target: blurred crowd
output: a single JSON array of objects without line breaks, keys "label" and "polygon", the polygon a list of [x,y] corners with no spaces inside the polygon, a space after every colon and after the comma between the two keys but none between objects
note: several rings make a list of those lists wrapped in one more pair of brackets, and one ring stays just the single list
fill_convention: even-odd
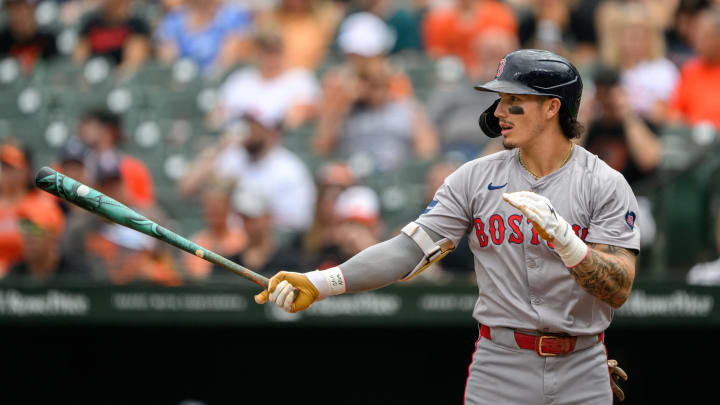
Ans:
[{"label": "blurred crowd", "polygon": [[[501,150],[502,145],[481,134],[476,118],[498,96],[474,91],[472,85],[494,78],[500,58],[516,48],[546,48],[570,58],[580,69],[585,85],[579,119],[586,129],[579,143],[623,174],[638,195],[644,248],[659,244],[652,188],[668,155],[662,135],[672,128],[687,128],[701,145],[714,145],[720,129],[720,1],[706,0],[149,0],[3,0],[0,27],[0,80],[15,65],[20,79],[34,76],[42,68],[65,62],[80,67],[103,59],[115,83],[130,83],[149,66],[191,66],[203,82],[218,84],[213,104],[202,116],[202,130],[213,136],[182,165],[178,165],[170,187],[159,187],[160,176],[151,154],[135,154],[123,114],[101,104],[74,116],[69,135],[52,148],[40,151],[27,133],[0,133],[0,278],[49,279],[58,276],[100,280],[117,284],[144,281],[174,285],[225,275],[227,271],[134,231],[106,221],[33,188],[34,171],[47,164],[129,206],[161,224],[187,221],[170,215],[175,206],[195,205],[202,220],[190,236],[195,242],[259,273],[270,275],[281,269],[307,271],[335,266],[365,248],[397,233],[400,227],[420,214],[446,176],[466,161]],[[473,279],[473,256],[464,245],[421,277],[437,282]],[[689,282],[720,283],[720,261],[707,262],[688,276]],[[698,261],[714,259],[720,251],[720,223],[718,219],[717,251],[693,258]],[[712,200],[708,212],[717,213],[718,201]]]}]

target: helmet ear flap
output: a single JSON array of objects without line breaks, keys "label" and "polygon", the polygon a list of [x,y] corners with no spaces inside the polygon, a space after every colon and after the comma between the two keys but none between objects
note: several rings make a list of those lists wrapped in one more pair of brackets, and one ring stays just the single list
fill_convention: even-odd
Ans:
[{"label": "helmet ear flap", "polygon": [[499,119],[493,115],[501,99],[498,99],[480,115],[478,122],[480,127],[484,134],[491,138],[495,138],[501,136],[501,129],[499,125]]}]

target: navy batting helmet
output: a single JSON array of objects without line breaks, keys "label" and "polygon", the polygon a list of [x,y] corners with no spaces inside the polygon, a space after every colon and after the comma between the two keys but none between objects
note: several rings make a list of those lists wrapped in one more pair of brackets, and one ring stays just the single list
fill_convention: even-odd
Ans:
[{"label": "navy batting helmet", "polygon": [[[500,61],[495,79],[473,88],[479,91],[500,93],[540,95],[559,98],[562,103],[561,107],[572,119],[577,119],[583,85],[578,71],[568,60],[552,52],[543,50],[528,49],[515,51],[508,54]],[[484,133],[490,137],[498,137],[501,133],[498,120],[493,114],[500,100],[498,100],[482,113],[479,119],[479,123]]]}]

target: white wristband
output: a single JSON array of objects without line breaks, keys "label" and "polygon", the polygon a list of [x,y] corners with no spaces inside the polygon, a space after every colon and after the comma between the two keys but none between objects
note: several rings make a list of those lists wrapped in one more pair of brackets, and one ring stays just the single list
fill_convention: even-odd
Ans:
[{"label": "white wristband", "polygon": [[319,292],[318,301],[328,297],[329,296],[338,295],[346,292],[346,284],[344,276],[340,267],[336,266],[325,270],[317,270],[310,272],[304,274],[306,276]]},{"label": "white wristband", "polygon": [[569,268],[575,267],[584,261],[589,251],[589,247],[573,232],[569,224],[565,221],[565,230],[562,235],[555,238],[554,245],[555,250],[559,255],[564,264]]}]

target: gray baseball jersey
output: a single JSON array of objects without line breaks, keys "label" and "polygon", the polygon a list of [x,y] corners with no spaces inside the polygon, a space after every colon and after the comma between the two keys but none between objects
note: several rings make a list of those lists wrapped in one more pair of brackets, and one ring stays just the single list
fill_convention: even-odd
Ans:
[{"label": "gray baseball jersey", "polygon": [[501,199],[504,192],[531,191],[549,198],[557,213],[571,225],[580,238],[586,242],[607,244],[639,251],[640,236],[637,224],[637,201],[623,176],[583,148],[576,145],[568,162],[560,169],[537,180],[519,163],[518,149],[501,152],[468,162],[448,177],[417,222],[452,240],[456,246],[463,235],[468,234],[470,248],[473,252],[479,295],[473,315],[480,323],[492,327],[504,327],[581,335],[599,334],[609,326],[613,311],[609,305],[584,291],[574,280],[550,244],[543,240],[522,213]]}]

